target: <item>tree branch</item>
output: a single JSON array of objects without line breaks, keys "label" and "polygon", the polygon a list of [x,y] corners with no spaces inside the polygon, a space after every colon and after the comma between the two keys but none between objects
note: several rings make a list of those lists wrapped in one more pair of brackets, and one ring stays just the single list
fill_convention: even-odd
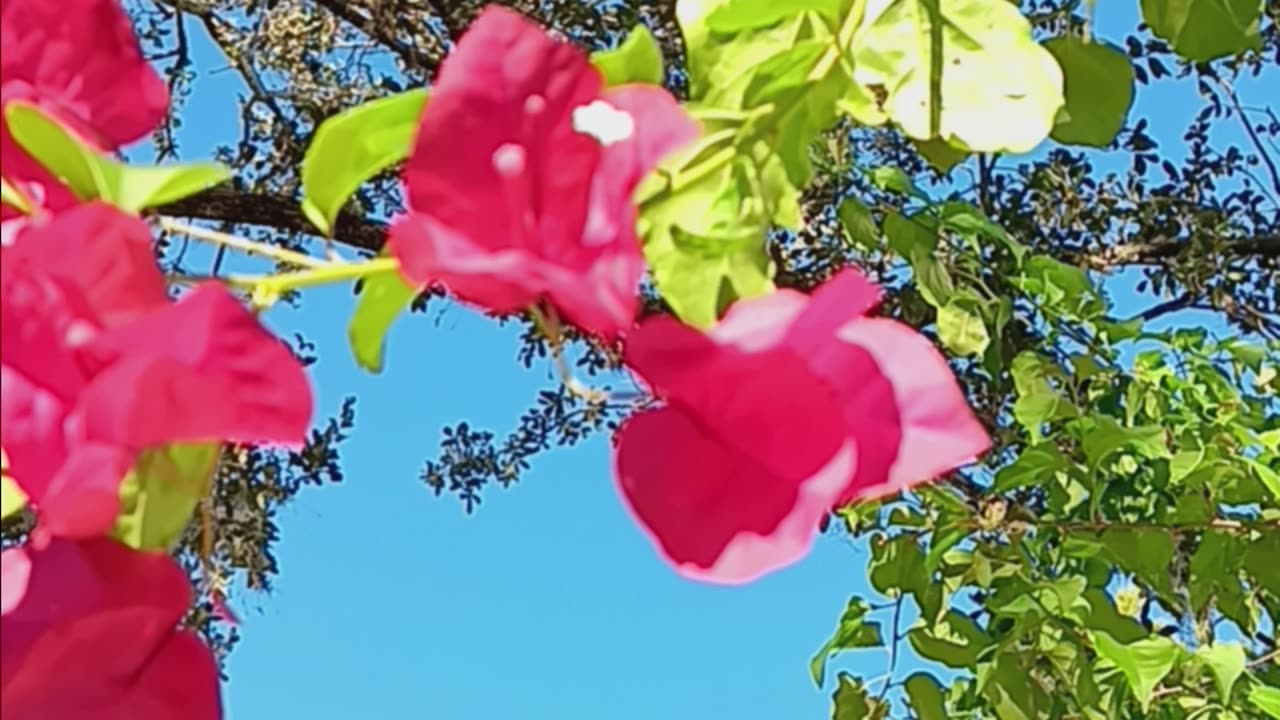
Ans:
[{"label": "tree branch", "polygon": [[[191,219],[264,227],[282,232],[318,235],[317,229],[306,218],[296,200],[284,196],[244,191],[228,186],[220,186],[155,209],[158,214]],[[335,224],[334,241],[375,254],[384,245],[387,229],[387,224],[345,210],[339,214]]]}]

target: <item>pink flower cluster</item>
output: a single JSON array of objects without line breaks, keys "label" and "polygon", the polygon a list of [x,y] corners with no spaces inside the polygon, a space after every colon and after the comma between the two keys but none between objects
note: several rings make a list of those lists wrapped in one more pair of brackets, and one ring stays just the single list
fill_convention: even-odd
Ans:
[{"label": "pink flower cluster", "polygon": [[[221,441],[302,443],[313,411],[309,383],[298,360],[219,284],[204,284],[173,303],[154,255],[150,230],[141,220],[98,202],[82,204],[13,142],[6,126],[2,138],[4,179],[40,204],[32,217],[12,217],[9,207],[0,265],[0,438],[14,480],[37,514],[37,525],[26,545],[4,551],[0,627],[0,711],[6,720],[57,718],[217,718],[221,716],[217,669],[207,646],[178,624],[191,605],[191,592],[185,573],[167,553],[135,550],[108,537],[119,511],[120,485],[143,451],[175,443]],[[142,57],[127,17],[115,0],[2,0],[2,103],[29,102],[52,114],[92,145],[111,151],[157,127],[168,103],[164,85]]]},{"label": "pink flower cluster", "polygon": [[808,550],[823,513],[848,502],[892,495],[963,464],[985,451],[990,441],[968,407],[944,359],[923,336],[893,320],[863,317],[879,303],[879,291],[851,268],[831,279],[811,297],[785,290],[734,305],[717,327],[704,334],[668,317],[653,318],[633,329],[644,262],[636,232],[635,186],[664,157],[694,141],[699,129],[668,93],[653,86],[602,87],[602,78],[579,50],[557,41],[513,11],[494,7],[482,12],[444,64],[424,114],[404,177],[410,212],[394,225],[390,243],[407,279],[417,284],[440,282],[461,299],[500,314],[547,301],[582,330],[604,337],[624,336],[626,363],[650,385],[665,405],[632,417],[620,431],[615,471],[624,499],[665,557],[685,576],[720,583],[745,582],[794,562]]}]

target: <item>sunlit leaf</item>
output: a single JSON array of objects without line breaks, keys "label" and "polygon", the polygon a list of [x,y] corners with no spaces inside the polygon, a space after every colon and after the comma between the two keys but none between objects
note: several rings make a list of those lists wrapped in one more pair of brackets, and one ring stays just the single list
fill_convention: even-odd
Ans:
[{"label": "sunlit leaf", "polygon": [[948,610],[941,621],[931,626],[916,627],[908,632],[908,639],[915,652],[925,658],[939,662],[949,667],[959,669],[976,667],[980,653],[990,644],[990,638],[967,616],[955,610]]},{"label": "sunlit leaf", "polygon": [[643,25],[637,25],[617,48],[595,52],[591,56],[591,62],[601,72],[607,86],[614,86],[631,83],[658,85],[663,83],[665,73],[662,52],[649,30]]},{"label": "sunlit leaf", "polygon": [[301,173],[303,195],[302,208],[308,219],[325,235],[332,235],[338,213],[360,185],[409,156],[419,120],[428,99],[428,90],[415,89],[362,104],[326,119],[316,131],[304,156]]},{"label": "sunlit leaf", "polygon": [[1224,703],[1229,704],[1232,690],[1236,682],[1245,670],[1247,658],[1244,647],[1239,643],[1230,643],[1218,642],[1211,645],[1198,648],[1194,655],[1204,661],[1212,674],[1221,699]]},{"label": "sunlit leaf", "polygon": [[838,15],[841,2],[837,0],[730,0],[715,9],[707,18],[707,24],[712,31],[718,33],[735,33],[769,26],[807,11],[818,12],[834,20]]},{"label": "sunlit leaf", "polygon": [[954,296],[944,306],[938,309],[937,320],[938,338],[946,348],[961,356],[979,356],[985,351],[991,339],[976,303],[976,297]]},{"label": "sunlit leaf", "polygon": [[886,95],[882,104],[889,117],[910,137],[925,140],[937,137],[980,152],[1029,152],[1048,137],[1063,101],[1062,73],[1054,57],[1032,39],[1031,26],[1014,5],[1004,0],[894,0],[867,7],[866,19],[855,36],[851,50],[856,84],[863,88],[877,88]]},{"label": "sunlit leaf", "polygon": [[1249,701],[1260,710],[1276,720],[1280,720],[1280,688],[1256,685],[1250,690]]},{"label": "sunlit leaf", "polygon": [[832,696],[833,703],[832,720],[885,720],[890,709],[888,704],[869,697],[866,688],[862,681],[842,672],[838,678],[838,685]]},{"label": "sunlit leaf", "polygon": [[1118,642],[1105,633],[1093,632],[1090,636],[1099,655],[1113,663],[1124,675],[1131,689],[1145,712],[1149,708],[1154,690],[1168,674],[1185,652],[1176,642],[1164,637],[1153,637],[1126,644]]},{"label": "sunlit leaf", "polygon": [[348,326],[348,342],[358,365],[369,372],[378,373],[383,370],[386,335],[394,322],[409,306],[418,293],[398,273],[380,273],[366,277],[354,312]]},{"label": "sunlit leaf", "polygon": [[149,166],[125,164],[97,151],[36,106],[15,101],[5,104],[5,119],[16,142],[83,200],[100,199],[131,212],[164,205],[206,190],[227,180],[231,172],[221,165],[206,163]]}]

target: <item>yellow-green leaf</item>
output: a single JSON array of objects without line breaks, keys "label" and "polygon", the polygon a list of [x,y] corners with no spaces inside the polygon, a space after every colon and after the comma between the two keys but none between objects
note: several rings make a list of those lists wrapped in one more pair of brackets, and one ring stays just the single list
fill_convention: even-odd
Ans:
[{"label": "yellow-green leaf", "polygon": [[303,195],[302,210],[309,220],[326,236],[333,232],[333,224],[344,205],[361,184],[410,155],[418,123],[428,98],[428,90],[415,89],[362,104],[326,119],[316,131],[304,156],[301,173]]}]

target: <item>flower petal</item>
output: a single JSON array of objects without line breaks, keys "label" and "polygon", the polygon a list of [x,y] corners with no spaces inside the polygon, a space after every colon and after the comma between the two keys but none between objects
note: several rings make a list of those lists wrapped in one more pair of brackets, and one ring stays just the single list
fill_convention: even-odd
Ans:
[{"label": "flower petal", "polygon": [[215,440],[301,444],[309,426],[313,407],[309,383],[300,364],[285,345],[265,330],[256,318],[220,285],[206,284],[191,292],[179,302],[139,317],[130,323],[99,336],[88,349],[96,354],[121,358],[96,378],[81,396],[87,437],[139,449],[173,442]]},{"label": "flower petal", "polygon": [[126,214],[107,204],[95,201],[55,215],[49,222],[30,226],[17,240],[5,259],[28,264],[44,273],[65,280],[81,291],[87,303],[105,323],[111,324],[168,303],[165,281],[156,263],[149,229],[140,219]]},{"label": "flower petal", "polygon": [[832,505],[853,470],[853,446],[846,441],[843,423],[832,390],[815,377],[802,360],[782,348],[746,354],[731,346],[723,346],[666,316],[647,320],[628,336],[626,360],[667,401],[668,407],[631,418],[620,433],[616,470],[624,497],[666,555],[681,566],[681,572],[712,581],[743,582],[796,560],[807,549],[822,513]]},{"label": "flower petal", "polygon": [[187,633],[174,630],[190,603],[190,588],[183,570],[166,554],[136,552],[108,538],[76,542],[55,540],[41,550],[17,549],[4,551],[4,569],[28,564],[25,592],[0,620],[0,707],[5,718],[93,717],[154,719],[176,717],[212,720],[220,716],[216,667],[208,650]]},{"label": "flower petal", "polygon": [[[67,119],[84,125],[76,130],[92,130],[85,138],[107,151],[144,137],[162,122],[169,105],[167,86],[143,56],[129,17],[117,0],[68,0],[52,3],[42,0],[4,0],[0,36],[5,51],[0,66],[5,102],[19,98],[31,100]],[[9,157],[3,159],[8,172]]]},{"label": "flower petal", "polygon": [[865,351],[884,380],[892,399],[884,397],[884,389],[873,391],[875,395],[862,390],[861,407],[883,407],[890,402],[895,409],[901,431],[896,454],[884,474],[864,475],[861,461],[858,477],[849,489],[845,500],[878,498],[910,488],[974,460],[990,447],[990,438],[973,414],[946,361],[927,338],[910,328],[892,320],[880,318],[864,318],[849,322],[837,331],[838,338]]},{"label": "flower petal", "polygon": [[[493,250],[511,247],[570,247],[577,245],[587,203],[586,191],[601,151],[595,140],[572,130],[571,115],[575,108],[589,103],[597,96],[603,80],[579,49],[550,37],[542,28],[513,11],[493,5],[480,13],[443,64],[416,136],[415,145],[404,174],[411,211],[426,214],[470,239],[475,245]],[[508,152],[510,162],[501,162],[500,149]]]}]

